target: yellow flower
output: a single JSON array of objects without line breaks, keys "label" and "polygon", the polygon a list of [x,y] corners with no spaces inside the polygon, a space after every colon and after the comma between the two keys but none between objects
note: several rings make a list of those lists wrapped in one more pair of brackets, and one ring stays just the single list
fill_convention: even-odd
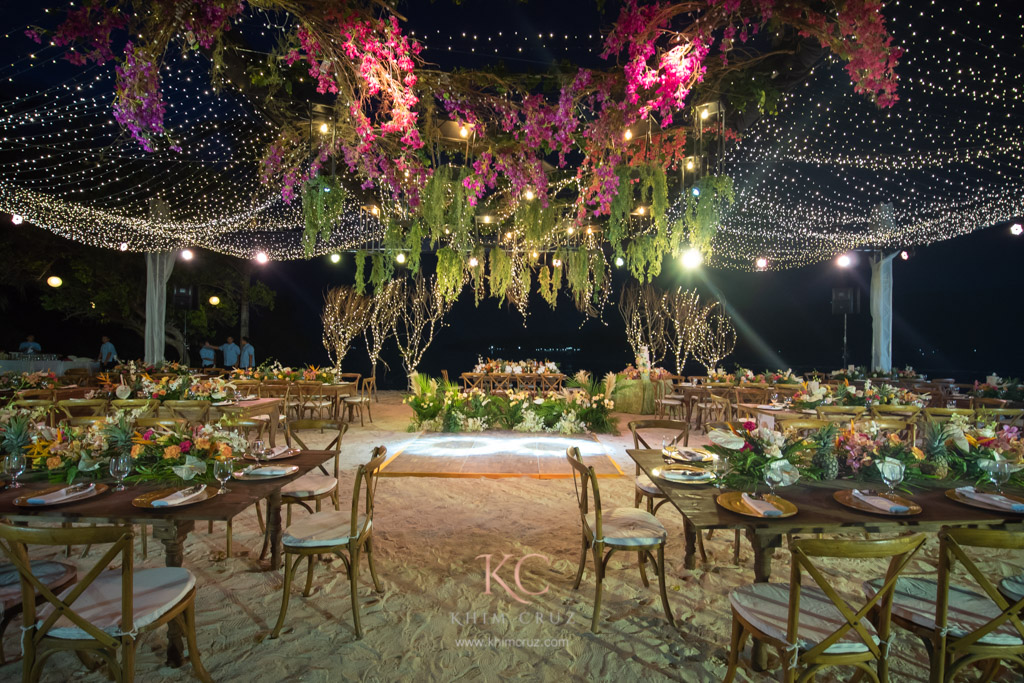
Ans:
[{"label": "yellow flower", "polygon": [[918,447],[914,446],[911,450],[916,460],[921,461],[925,460],[925,455],[923,451]]},{"label": "yellow flower", "polygon": [[233,455],[233,451],[231,447],[228,443],[223,442],[218,444],[218,447],[220,455],[225,458],[229,458]]},{"label": "yellow flower", "polygon": [[136,458],[144,452],[144,447],[142,443],[137,443],[132,446],[130,453],[132,458]]},{"label": "yellow flower", "polygon": [[202,437],[197,439],[195,443],[196,447],[202,450],[210,449],[210,441],[207,437]]},{"label": "yellow flower", "polygon": [[180,455],[180,450],[179,446],[175,445],[165,447],[163,454],[163,459],[169,459],[178,458]]},{"label": "yellow flower", "polygon": [[978,447],[978,442],[974,437],[969,434],[965,434],[965,437],[970,446],[974,447]]},{"label": "yellow flower", "polygon": [[48,470],[51,470],[59,468],[63,462],[59,456],[52,456],[46,459],[46,466]]}]

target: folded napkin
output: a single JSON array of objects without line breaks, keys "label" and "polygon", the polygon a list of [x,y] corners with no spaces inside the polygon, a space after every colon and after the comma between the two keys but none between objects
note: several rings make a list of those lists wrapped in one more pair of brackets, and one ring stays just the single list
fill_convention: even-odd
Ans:
[{"label": "folded napkin", "polygon": [[909,511],[908,507],[894,502],[884,497],[867,493],[854,489],[853,492],[853,497],[882,511],[896,514],[901,513],[905,513]]},{"label": "folded napkin", "polygon": [[979,492],[972,486],[956,488],[957,492],[968,498],[1000,509],[1024,514],[1024,504],[1013,501],[1000,494]]},{"label": "folded napkin", "polygon": [[31,505],[40,505],[57,503],[64,500],[78,498],[92,492],[95,488],[95,484],[89,484],[86,488],[78,489],[68,492],[73,487],[64,487],[55,491],[42,495],[28,498],[26,502]]},{"label": "folded napkin", "polygon": [[271,453],[270,458],[278,457],[284,454],[290,450],[290,447],[286,445],[273,447]]},{"label": "folded napkin", "polygon": [[193,493],[185,493],[190,489],[180,490],[175,492],[163,498],[152,501],[151,506],[156,507],[177,506],[185,503],[195,498],[204,494],[206,486],[202,485]]},{"label": "folded napkin", "polygon": [[662,477],[669,480],[684,481],[692,481],[710,479],[712,473],[704,471],[703,472],[679,470],[662,470]]},{"label": "folded napkin", "polygon": [[703,462],[708,457],[704,454],[690,449],[684,449],[677,452],[676,457],[682,460]]},{"label": "folded napkin", "polygon": [[741,499],[744,504],[750,509],[763,517],[776,517],[782,515],[782,511],[777,508],[767,500],[761,500],[753,499],[748,493],[743,493]]},{"label": "folded napkin", "polygon": [[287,474],[291,471],[289,467],[283,466],[264,466],[262,467],[248,468],[243,472],[247,475],[260,476],[279,476]]}]

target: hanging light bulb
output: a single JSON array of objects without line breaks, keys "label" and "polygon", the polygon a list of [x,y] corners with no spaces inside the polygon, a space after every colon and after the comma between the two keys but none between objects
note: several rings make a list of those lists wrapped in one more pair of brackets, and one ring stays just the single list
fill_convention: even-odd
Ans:
[{"label": "hanging light bulb", "polygon": [[616,257],[615,259],[615,263],[616,267],[621,267],[623,266],[625,262],[623,258],[621,257]]},{"label": "hanging light bulb", "polygon": [[567,229],[567,234],[569,235],[573,235],[575,231],[574,227],[570,226]]},{"label": "hanging light bulb", "polygon": [[119,250],[123,252],[127,251],[129,247],[129,246],[127,242],[121,242],[119,246]]},{"label": "hanging light bulb", "polygon": [[180,254],[183,260],[189,261],[193,259],[194,253],[189,249],[183,249]]},{"label": "hanging light bulb", "polygon": [[688,161],[687,160],[686,169],[689,170],[693,170],[695,165],[693,160],[692,159]]},{"label": "hanging light bulb", "polygon": [[703,108],[700,114],[700,119],[705,120],[709,117],[710,113],[708,108]]},{"label": "hanging light bulb", "polygon": [[553,266],[557,267],[561,267],[562,263],[561,259],[555,257],[552,261]]},{"label": "hanging light bulb", "polygon": [[63,283],[62,279],[59,276],[53,275],[48,277],[46,281],[47,285],[53,288],[57,288],[61,287]]},{"label": "hanging light bulb", "polygon": [[1011,233],[1015,236],[1020,236],[1024,231],[1024,226],[1020,223],[1014,223],[1010,228]]},{"label": "hanging light bulb", "polygon": [[755,265],[756,263],[756,268],[762,270],[767,268],[768,262],[767,258],[763,257],[760,257],[756,259]]},{"label": "hanging light bulb", "polygon": [[588,235],[592,235],[593,233],[593,228],[589,226],[586,229],[586,234]]},{"label": "hanging light bulb", "polygon": [[703,261],[703,256],[699,250],[691,247],[682,254],[681,261],[684,268],[691,270],[697,268]]},{"label": "hanging light bulb", "polygon": [[627,128],[624,134],[624,140],[629,141],[633,138],[633,134],[631,130]]},{"label": "hanging light bulb", "polygon": [[328,133],[329,129],[329,125],[325,122],[320,125],[319,129],[322,134],[324,134]]},{"label": "hanging light bulb", "polygon": [[469,263],[470,267],[476,267],[479,265],[479,261],[477,257],[473,256],[469,258]]},{"label": "hanging light bulb", "polygon": [[334,253],[332,253],[329,258],[332,263],[336,264],[340,262],[341,258],[340,254]]},{"label": "hanging light bulb", "polygon": [[256,254],[255,259],[259,264],[267,264],[269,260],[268,256],[265,252],[261,251]]},{"label": "hanging light bulb", "polygon": [[847,254],[843,254],[838,257],[837,261],[837,265],[842,268],[846,268],[850,266],[852,262],[851,257]]},{"label": "hanging light bulb", "polygon": [[406,257],[404,253],[405,252],[399,252],[396,256],[396,261],[400,264],[404,264],[406,261]]},{"label": "hanging light bulb", "polygon": [[524,198],[528,201],[532,201],[535,197],[534,193],[531,189],[527,189],[524,193]]},{"label": "hanging light bulb", "polygon": [[904,250],[900,252],[900,258],[905,261],[909,259],[910,255],[908,251]]},{"label": "hanging light bulb", "polygon": [[532,258],[535,259],[539,258],[539,254],[537,251],[533,251],[531,255]]},{"label": "hanging light bulb", "polygon": [[220,299],[218,296],[214,295],[209,297],[209,301],[210,305],[214,306],[218,306],[220,303]]},{"label": "hanging light bulb", "polygon": [[467,138],[469,134],[469,131],[465,125],[464,125],[460,127],[459,133],[460,137],[465,138]]},{"label": "hanging light bulb", "polygon": [[19,225],[23,223],[23,217],[19,214],[13,214],[11,217],[11,222],[15,225]]}]

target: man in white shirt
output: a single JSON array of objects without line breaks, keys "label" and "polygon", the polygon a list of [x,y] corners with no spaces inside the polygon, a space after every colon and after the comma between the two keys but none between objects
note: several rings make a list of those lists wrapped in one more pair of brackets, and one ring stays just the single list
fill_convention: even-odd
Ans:
[{"label": "man in white shirt", "polygon": [[105,335],[101,337],[101,343],[99,360],[103,369],[108,370],[112,369],[116,364],[117,354],[116,350],[109,337]]}]

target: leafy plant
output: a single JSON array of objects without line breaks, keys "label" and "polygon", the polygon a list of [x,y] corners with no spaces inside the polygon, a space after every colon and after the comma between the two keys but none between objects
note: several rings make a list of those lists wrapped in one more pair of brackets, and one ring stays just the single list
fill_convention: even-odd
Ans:
[{"label": "leafy plant", "polygon": [[464,283],[464,262],[462,256],[451,247],[445,247],[437,251],[437,288],[441,298],[447,301],[453,301],[457,299]]},{"label": "leafy plant", "polygon": [[732,178],[726,175],[707,175],[693,184],[692,191],[686,194],[686,206],[684,212],[684,223],[690,245],[706,254],[711,253],[712,241],[721,222],[722,209],[725,204],[731,205],[735,200],[735,196]]},{"label": "leafy plant", "polygon": [[365,272],[366,261],[368,256],[367,252],[363,250],[359,250],[355,255],[355,265],[354,286],[356,293],[361,295],[365,294],[366,287]]},{"label": "leafy plant", "polygon": [[491,249],[489,262],[490,268],[490,275],[489,280],[491,296],[499,299],[499,305],[504,302],[507,292],[513,281],[512,274],[512,261],[503,249],[496,247]]},{"label": "leafy plant", "polygon": [[325,176],[319,175],[308,180],[303,184],[301,197],[304,222],[304,229],[302,240],[306,255],[311,256],[318,238],[329,241],[333,225],[344,212],[347,192],[335,176]]}]

